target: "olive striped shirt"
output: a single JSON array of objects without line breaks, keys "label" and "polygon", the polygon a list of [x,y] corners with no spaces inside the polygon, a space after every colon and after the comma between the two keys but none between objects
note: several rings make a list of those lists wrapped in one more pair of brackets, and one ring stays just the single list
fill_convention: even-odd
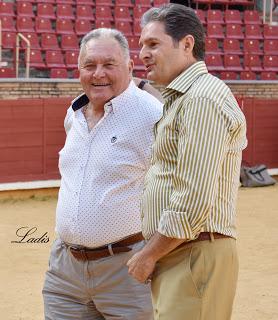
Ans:
[{"label": "olive striped shirt", "polygon": [[191,240],[196,238],[201,231],[218,232],[236,238],[235,215],[242,150],[247,146],[245,118],[229,88],[220,80],[208,73],[205,63],[201,61],[192,65],[169,84],[163,92],[165,102],[163,116],[155,126],[155,142],[152,149],[151,166],[146,176],[141,206],[143,234],[147,240],[157,231],[167,237]]}]

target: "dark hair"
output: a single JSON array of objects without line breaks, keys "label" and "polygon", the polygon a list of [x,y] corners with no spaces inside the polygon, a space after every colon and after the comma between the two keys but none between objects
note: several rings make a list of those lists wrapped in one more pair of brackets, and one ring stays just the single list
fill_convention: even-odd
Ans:
[{"label": "dark hair", "polygon": [[170,3],[162,6],[158,8],[152,8],[147,11],[142,17],[141,22],[141,27],[143,27],[147,24],[154,21],[160,22],[164,24],[166,34],[168,34],[173,39],[174,43],[178,42],[187,35],[192,35],[195,41],[195,44],[193,50],[193,56],[198,60],[204,60],[205,54],[205,45],[204,30],[201,22],[195,13],[193,9],[179,4],[174,3]]}]

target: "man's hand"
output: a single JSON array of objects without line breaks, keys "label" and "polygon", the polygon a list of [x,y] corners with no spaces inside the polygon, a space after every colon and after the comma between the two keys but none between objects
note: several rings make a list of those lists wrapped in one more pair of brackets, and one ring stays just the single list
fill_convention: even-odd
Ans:
[{"label": "man's hand", "polygon": [[169,238],[157,232],[155,233],[142,250],[138,252],[126,263],[129,268],[129,274],[134,277],[138,281],[143,283],[147,281],[147,279],[151,278],[153,272],[157,261],[174,249],[186,240],[183,239]]},{"label": "man's hand", "polygon": [[155,267],[156,262],[150,255],[149,257],[144,254],[144,249],[131,256],[133,257],[127,262],[127,266],[129,267],[129,274],[135,278],[138,281],[142,283],[146,283],[148,279],[150,279]]}]

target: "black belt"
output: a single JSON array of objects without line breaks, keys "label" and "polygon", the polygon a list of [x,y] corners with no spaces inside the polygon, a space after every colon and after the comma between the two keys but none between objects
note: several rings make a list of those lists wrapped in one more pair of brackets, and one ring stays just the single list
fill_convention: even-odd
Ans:
[{"label": "black belt", "polygon": [[135,234],[128,237],[117,242],[100,247],[96,248],[79,247],[75,247],[71,245],[67,245],[69,248],[71,253],[77,260],[86,261],[91,260],[95,260],[116,254],[127,252],[132,250],[129,246],[138,242],[144,240],[144,238],[141,232],[136,234]]}]

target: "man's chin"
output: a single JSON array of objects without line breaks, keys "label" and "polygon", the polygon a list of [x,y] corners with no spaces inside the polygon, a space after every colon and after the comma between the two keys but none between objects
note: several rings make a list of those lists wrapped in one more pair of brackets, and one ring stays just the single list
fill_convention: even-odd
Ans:
[{"label": "man's chin", "polygon": [[148,80],[160,85],[160,84],[164,84],[161,82],[161,80],[158,75],[151,71],[147,73],[147,78]]},{"label": "man's chin", "polygon": [[157,80],[154,72],[152,71],[148,72],[147,73],[147,78],[148,80],[156,82],[156,80]]}]

